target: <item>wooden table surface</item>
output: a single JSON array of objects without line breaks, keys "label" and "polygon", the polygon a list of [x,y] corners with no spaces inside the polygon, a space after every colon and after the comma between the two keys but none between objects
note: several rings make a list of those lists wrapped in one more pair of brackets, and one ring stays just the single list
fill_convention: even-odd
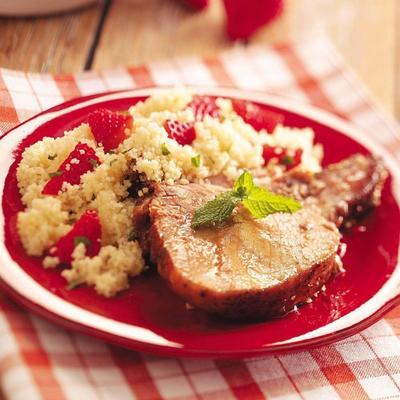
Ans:
[{"label": "wooden table surface", "polygon": [[[128,64],[137,64],[160,58],[198,54],[211,54],[234,45],[224,35],[222,0],[211,0],[211,7],[204,12],[194,13],[183,6],[179,0],[105,0],[92,3],[90,7],[65,15],[37,18],[0,18],[0,67],[43,72],[74,72],[92,68],[99,69]],[[396,117],[400,117],[400,80],[398,76],[400,59],[399,50],[400,28],[395,26],[400,17],[400,0],[285,0],[285,11],[280,18],[257,33],[248,43],[274,43],[311,34],[327,33],[347,61],[366,83],[377,100]]]},{"label": "wooden table surface", "polygon": [[[179,0],[104,0],[95,2],[92,6],[69,14],[43,18],[0,18],[0,66],[31,71],[54,72],[74,72],[90,68],[101,69],[126,64],[137,64],[164,57],[198,54],[211,54],[234,45],[225,36],[223,27],[224,19],[221,0],[211,0],[211,7],[204,12],[195,13],[183,6]],[[291,38],[300,38],[310,33],[326,32],[347,61],[366,83],[374,95],[387,110],[400,117],[400,106],[396,100],[400,95],[399,60],[398,41],[400,28],[396,28],[396,22],[400,15],[400,0],[285,0],[285,10],[281,18],[259,31],[248,43],[274,43]]]}]

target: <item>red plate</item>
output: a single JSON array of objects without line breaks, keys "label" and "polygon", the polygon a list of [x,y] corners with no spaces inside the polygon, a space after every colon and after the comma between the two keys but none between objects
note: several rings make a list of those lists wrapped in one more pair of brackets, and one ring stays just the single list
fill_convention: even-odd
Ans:
[{"label": "red plate", "polygon": [[282,318],[262,323],[252,324],[227,323],[196,310],[186,310],[184,302],[171,292],[155,272],[150,271],[133,280],[130,289],[111,299],[102,298],[90,288],[84,287],[69,291],[65,288],[66,282],[57,271],[43,269],[39,259],[26,256],[15,233],[15,215],[22,208],[16,184],[15,169],[23,148],[46,136],[62,135],[63,131],[71,128],[85,120],[88,112],[99,107],[121,110],[150,95],[157,89],[144,89],[80,98],[61,105],[39,115],[1,137],[0,188],[3,194],[0,216],[0,280],[4,289],[29,308],[62,325],[133,349],[174,356],[216,357],[245,357],[333,342],[360,331],[378,319],[389,309],[399,302],[400,275],[398,261],[400,223],[399,200],[400,176],[397,162],[379,145],[338,118],[314,108],[261,94],[227,89],[202,89],[197,90],[202,94],[248,99],[285,114],[285,124],[296,127],[312,127],[316,134],[316,141],[322,143],[325,149],[325,164],[338,161],[356,152],[381,154],[392,175],[384,188],[382,205],[364,221],[365,231],[356,228],[343,238],[349,247],[343,261],[347,272],[329,283],[325,294],[321,295],[313,302]]}]

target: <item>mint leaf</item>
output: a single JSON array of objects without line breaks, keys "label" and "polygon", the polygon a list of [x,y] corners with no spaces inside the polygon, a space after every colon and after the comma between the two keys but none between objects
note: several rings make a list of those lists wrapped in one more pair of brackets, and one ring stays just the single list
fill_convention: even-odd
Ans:
[{"label": "mint leaf", "polygon": [[195,229],[202,226],[209,226],[222,221],[226,220],[232,213],[234,209],[240,202],[241,198],[237,197],[233,191],[227,191],[217,196],[212,200],[208,202],[197,210],[196,211],[192,220],[191,226]]},{"label": "mint leaf", "polygon": [[247,198],[243,200],[243,204],[251,213],[254,218],[263,218],[270,214],[280,212],[289,213],[293,213],[299,210],[301,206],[297,201],[289,197],[278,195],[270,192],[260,187],[254,187]]},{"label": "mint leaf", "polygon": [[248,171],[244,171],[241,175],[234,183],[233,190],[240,195],[245,196],[243,195],[248,195],[254,187],[253,177],[252,176]]},{"label": "mint leaf", "polygon": [[57,171],[49,173],[49,177],[51,178],[59,176],[63,174],[63,171]]},{"label": "mint leaf", "polygon": [[75,236],[74,239],[74,247],[78,246],[81,242],[82,243],[87,247],[90,246],[91,242],[91,240],[85,236]]},{"label": "mint leaf", "polygon": [[98,164],[97,160],[93,159],[89,159],[89,163],[90,163],[93,169],[95,169],[98,165]]},{"label": "mint leaf", "polygon": [[201,159],[199,154],[191,158],[192,165],[196,168],[199,168],[200,167]]},{"label": "mint leaf", "polygon": [[286,165],[292,165],[294,162],[294,157],[289,155],[286,155],[282,158],[281,163],[281,164]]},{"label": "mint leaf", "polygon": [[161,149],[162,155],[166,156],[170,154],[170,152],[166,144],[164,143],[161,145]]},{"label": "mint leaf", "polygon": [[132,148],[129,148],[121,152],[121,154],[125,154],[132,150],[134,147],[130,147]]},{"label": "mint leaf", "polygon": [[295,200],[288,197],[272,193],[261,187],[255,186],[252,175],[246,170],[234,183],[233,190],[222,193],[198,209],[194,214],[191,225],[195,229],[204,226],[209,226],[223,221],[229,218],[236,206],[241,203],[251,213],[254,218],[263,218],[270,214],[280,212],[289,213],[293,213],[299,210],[302,206]]},{"label": "mint leaf", "polygon": [[76,288],[82,284],[82,283],[77,281],[73,281],[69,283],[66,288],[68,289],[66,290],[72,290]]},{"label": "mint leaf", "polygon": [[135,229],[133,229],[129,232],[128,237],[128,241],[133,241],[138,239],[137,233],[136,233]]}]

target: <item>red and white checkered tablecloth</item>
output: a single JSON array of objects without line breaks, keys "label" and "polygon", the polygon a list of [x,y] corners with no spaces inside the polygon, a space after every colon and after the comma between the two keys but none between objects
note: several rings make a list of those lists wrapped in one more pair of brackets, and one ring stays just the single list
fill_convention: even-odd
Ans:
[{"label": "red and white checkered tablecloth", "polygon": [[[162,358],[125,350],[60,328],[26,311],[0,293],[0,387],[6,398],[14,400],[59,399],[83,400],[168,399],[181,400],[270,399],[400,399],[400,307],[393,310],[382,320],[363,332],[341,342],[316,349],[275,356],[237,361],[194,360]],[[88,72],[75,75],[53,75],[18,72],[0,68],[0,133],[5,131],[38,112],[73,97],[111,90],[163,84],[189,84],[221,85],[260,90],[312,103],[342,116],[372,135],[394,153],[400,155],[400,137],[398,125],[374,103],[360,81],[347,67],[326,38],[314,38],[297,44],[289,44],[272,47],[239,47],[225,52],[214,58],[191,58],[154,62],[145,66],[122,68],[110,71]]]}]

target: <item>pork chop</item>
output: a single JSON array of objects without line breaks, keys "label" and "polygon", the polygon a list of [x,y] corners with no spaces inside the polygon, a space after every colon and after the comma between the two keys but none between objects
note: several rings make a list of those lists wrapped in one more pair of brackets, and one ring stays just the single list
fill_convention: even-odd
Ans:
[{"label": "pork chop", "polygon": [[294,197],[303,203],[303,209],[293,214],[273,214],[261,220],[254,220],[244,208],[239,207],[230,219],[220,226],[195,230],[191,229],[191,220],[196,210],[226,188],[215,185],[192,184],[180,186],[157,186],[154,194],[135,210],[134,221],[142,248],[174,291],[192,305],[227,318],[241,320],[260,320],[281,315],[291,310],[297,305],[305,302],[340,270],[340,259],[337,255],[341,235],[336,227],[348,223],[379,203],[381,192],[387,173],[380,160],[373,157],[358,155],[332,165],[313,177],[304,173],[292,172],[268,185],[269,190]]},{"label": "pork chop", "polygon": [[365,156],[358,153],[342,161],[328,166],[316,175],[311,175],[295,170],[265,186],[273,192],[286,195],[298,199],[304,206],[313,205],[318,206],[326,218],[334,223],[339,227],[353,225],[361,217],[374,207],[379,205],[381,193],[383,186],[388,174],[381,159],[373,156]]},{"label": "pork chop", "polygon": [[340,240],[340,234],[335,225],[324,218],[316,207],[305,208],[294,214],[274,214],[257,221],[243,208],[239,208],[230,219],[217,228],[191,229],[191,221],[195,210],[222,191],[221,187],[210,185],[190,184],[181,186],[160,186],[153,198],[136,210],[134,219],[137,231],[142,233],[140,240],[144,249],[149,251],[151,261],[157,265],[159,274],[166,279],[173,291],[198,308],[232,319],[247,320],[259,320],[283,314],[293,309],[295,305],[306,301],[324,285],[338,271],[337,252]]}]

